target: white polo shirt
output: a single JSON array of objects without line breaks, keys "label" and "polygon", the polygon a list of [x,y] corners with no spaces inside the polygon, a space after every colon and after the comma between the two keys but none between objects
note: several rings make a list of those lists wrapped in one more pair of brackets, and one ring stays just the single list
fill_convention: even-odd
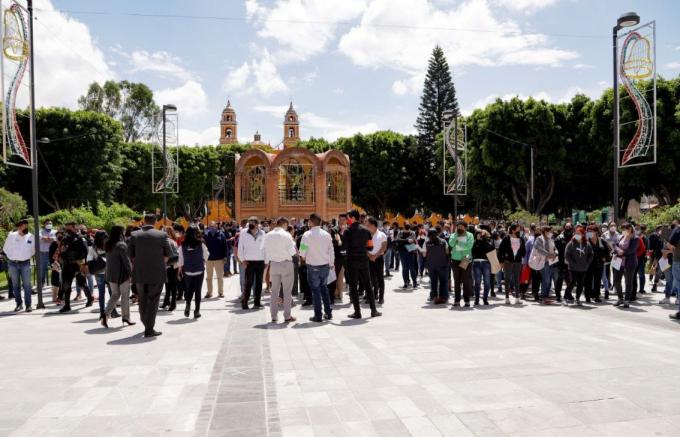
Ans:
[{"label": "white polo shirt", "polygon": [[387,242],[387,236],[382,231],[378,230],[373,234],[372,239],[373,248],[369,253],[370,255],[374,255],[378,254],[382,246],[382,244]]},{"label": "white polo shirt", "polygon": [[331,235],[319,226],[316,226],[303,234],[300,246],[300,256],[304,258],[307,265],[314,266],[323,266],[325,265],[334,266],[334,252]]},{"label": "white polo shirt", "polygon": [[30,232],[24,235],[17,231],[9,232],[4,244],[3,249],[8,260],[20,262],[29,260],[35,255],[35,248],[34,237]]},{"label": "white polo shirt", "polygon": [[246,231],[240,233],[238,248],[239,259],[246,261],[264,261],[264,252],[263,245],[265,234],[262,230],[258,230],[254,236],[246,229]]},{"label": "white polo shirt", "polygon": [[292,261],[292,256],[296,254],[297,252],[293,238],[287,231],[280,227],[276,227],[275,229],[265,235],[263,243],[265,265],[271,262],[277,262]]}]

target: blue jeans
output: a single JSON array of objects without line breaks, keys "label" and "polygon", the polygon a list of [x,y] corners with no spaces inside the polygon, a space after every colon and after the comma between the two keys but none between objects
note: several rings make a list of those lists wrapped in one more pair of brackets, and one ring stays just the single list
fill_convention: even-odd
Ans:
[{"label": "blue jeans", "polygon": [[674,282],[674,276],[673,269],[672,267],[663,272],[663,273],[665,277],[665,286],[664,290],[665,296],[666,298],[670,298],[675,290],[677,294],[677,289],[675,289]]},{"label": "blue jeans", "polygon": [[541,299],[545,299],[549,298],[552,284],[556,279],[558,274],[558,268],[557,263],[550,266],[546,260],[544,267],[541,271]]},{"label": "blue jeans", "polygon": [[474,283],[475,301],[478,301],[480,297],[481,283],[483,278],[484,284],[483,300],[486,301],[488,298],[491,282],[491,266],[489,261],[480,260],[474,260],[472,267],[473,267]]},{"label": "blue jeans", "polygon": [[635,292],[639,291],[640,293],[644,293],[645,281],[645,273],[646,261],[639,260],[637,268],[637,276],[634,287]]},{"label": "blue jeans", "polygon": [[449,299],[449,289],[448,285],[449,275],[449,265],[432,268],[428,268],[428,271],[430,279],[430,297],[433,299],[437,297],[447,300]]},{"label": "blue jeans", "polygon": [[314,307],[314,318],[318,321],[322,321],[322,301],[323,303],[323,308],[326,315],[330,316],[332,313],[330,298],[327,286],[327,280],[329,273],[329,265],[317,266],[307,265],[307,278],[309,287],[312,295]]},{"label": "blue jeans", "polygon": [[414,287],[417,285],[417,261],[416,256],[414,252],[409,252],[404,250],[399,253],[401,261],[402,275],[403,280],[405,285],[409,285],[409,273],[412,279]]},{"label": "blue jeans", "polygon": [[388,248],[385,253],[384,255],[385,275],[389,275],[390,273],[390,267],[392,263],[393,252],[393,248]]},{"label": "blue jeans", "polygon": [[421,252],[417,251],[417,260],[418,272],[421,277],[423,276],[425,268],[425,260]]},{"label": "blue jeans", "polygon": [[96,280],[98,289],[98,300],[100,311],[103,312],[105,311],[106,286],[105,273],[103,272],[90,276],[94,276]]},{"label": "blue jeans", "polygon": [[31,305],[31,294],[32,290],[31,279],[31,272],[30,261],[16,263],[12,261],[8,261],[8,271],[12,284],[16,305],[21,307],[22,303],[22,297],[20,289],[20,283],[23,287],[24,295],[24,300],[27,307]]},{"label": "blue jeans", "polygon": [[[674,289],[678,292],[678,296],[680,297],[680,261],[674,260],[672,266],[673,288]],[[680,312],[680,299],[678,299],[679,310]]]},{"label": "blue jeans", "polygon": [[502,291],[504,276],[504,274],[502,270],[500,270],[495,274],[495,278],[497,285],[498,283],[498,294],[502,294],[503,291]]},{"label": "blue jeans", "polygon": [[49,252],[40,252],[40,276],[42,280],[43,284],[48,283],[48,275],[50,263]]}]

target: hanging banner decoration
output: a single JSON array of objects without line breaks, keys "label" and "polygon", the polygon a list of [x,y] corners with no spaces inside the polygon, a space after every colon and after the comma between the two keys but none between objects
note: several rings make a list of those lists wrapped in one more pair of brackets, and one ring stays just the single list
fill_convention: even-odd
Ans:
[{"label": "hanging banner decoration", "polygon": [[444,195],[467,195],[467,132],[466,123],[459,125],[457,117],[449,124],[444,127],[443,169]]},{"label": "hanging banner decoration", "polygon": [[32,153],[30,142],[25,139],[20,129],[16,107],[18,95],[22,101],[28,102],[30,86],[22,80],[27,76],[29,57],[29,46],[28,11],[18,2],[14,0],[0,2],[2,10],[2,54],[0,58],[0,69],[2,73],[1,90],[3,105],[2,113],[3,121],[3,161],[9,165],[32,168]]},{"label": "hanging banner decoration", "polygon": [[152,144],[152,193],[157,194],[167,193],[174,194],[179,192],[179,160],[178,127],[178,115],[177,111],[165,111],[165,136],[166,154],[163,153],[163,121],[160,115],[158,124],[155,128],[151,130],[149,140]]},{"label": "hanging banner decoration", "polygon": [[[619,145],[619,167],[622,168],[652,164],[656,163],[657,144],[656,119],[656,33],[655,20],[619,36],[619,43],[620,49],[618,61],[618,72],[620,80],[634,106],[634,110],[628,112],[624,111],[625,120],[620,122],[617,141]],[[615,109],[621,114],[620,105]]]}]

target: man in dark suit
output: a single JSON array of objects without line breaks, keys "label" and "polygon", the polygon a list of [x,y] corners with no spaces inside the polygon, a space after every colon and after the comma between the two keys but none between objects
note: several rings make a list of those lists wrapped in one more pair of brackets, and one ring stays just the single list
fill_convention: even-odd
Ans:
[{"label": "man in dark suit", "polygon": [[163,334],[154,330],[154,326],[161,293],[166,280],[166,263],[171,251],[167,236],[164,232],[154,229],[156,218],[154,214],[147,214],[144,218],[145,225],[139,230],[132,233],[128,246],[129,256],[133,265],[133,280],[137,287],[140,318],[145,328],[144,337],[154,337]]}]

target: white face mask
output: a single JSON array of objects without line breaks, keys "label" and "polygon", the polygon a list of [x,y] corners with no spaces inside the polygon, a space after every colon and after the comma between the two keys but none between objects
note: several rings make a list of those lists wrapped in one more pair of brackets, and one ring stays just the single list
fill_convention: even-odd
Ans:
[{"label": "white face mask", "polygon": [[553,237],[553,233],[552,232],[548,232],[547,234],[547,238],[550,239],[554,238]]},{"label": "white face mask", "polygon": [[53,229],[53,225],[51,224],[47,224],[45,227],[46,230],[51,230]]},{"label": "white face mask", "polygon": [[574,239],[578,242],[580,242],[582,237],[581,234],[576,234],[575,236],[574,234]]},{"label": "white face mask", "polygon": [[590,239],[591,238],[593,237],[593,233],[591,232],[587,232],[586,235],[586,237]]},{"label": "white face mask", "polygon": [[612,234],[616,233],[616,227],[610,227],[609,229]]}]

